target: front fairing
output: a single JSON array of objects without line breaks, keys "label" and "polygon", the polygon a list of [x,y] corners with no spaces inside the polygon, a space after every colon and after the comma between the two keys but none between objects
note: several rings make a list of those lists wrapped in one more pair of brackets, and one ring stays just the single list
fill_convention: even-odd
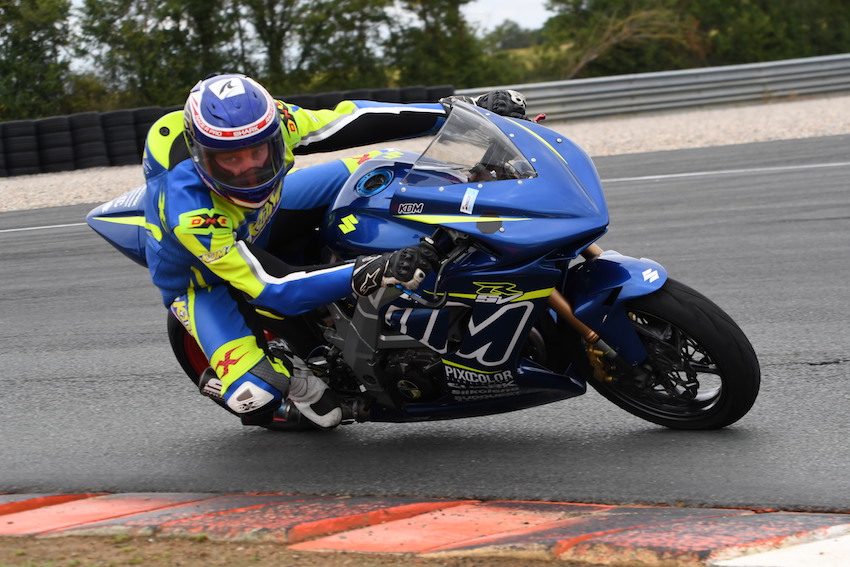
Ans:
[{"label": "front fairing", "polygon": [[[470,105],[460,104],[454,107],[443,128],[421,157],[407,152],[384,154],[380,160],[370,160],[357,170],[332,206],[324,230],[326,242],[342,256],[391,250],[418,243],[420,237],[431,234],[438,225],[469,234],[488,248],[516,259],[537,257],[559,249],[572,256],[604,233],[608,222],[607,209],[596,170],[587,155],[564,136],[532,122],[501,117]],[[362,192],[362,180],[377,170],[389,171],[391,178],[380,191],[370,194]],[[482,164],[493,167],[483,176],[474,169]]]}]

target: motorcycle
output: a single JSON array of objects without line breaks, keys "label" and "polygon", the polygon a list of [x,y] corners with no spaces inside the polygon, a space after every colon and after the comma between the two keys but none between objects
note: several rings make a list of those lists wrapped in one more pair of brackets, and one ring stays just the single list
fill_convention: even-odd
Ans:
[{"label": "motorcycle", "polygon": [[[525,409],[583,395],[588,384],[620,408],[647,421],[674,429],[699,430],[722,428],[742,418],[755,403],[760,383],[759,363],[749,340],[731,317],[704,295],[671,278],[659,262],[602,250],[595,242],[607,232],[609,219],[601,182],[591,159],[574,142],[537,122],[502,117],[459,101],[423,154],[390,150],[361,164],[339,192],[317,234],[316,261],[343,261],[426,242],[438,249],[440,266],[414,291],[390,287],[364,299],[351,295],[300,317],[263,318],[271,354],[297,356],[337,392],[343,403],[343,422],[406,422],[463,418]],[[87,223],[122,253],[144,266],[145,231],[141,187],[91,211]],[[210,363],[190,334],[170,314],[167,329],[175,356],[194,384]],[[267,428],[279,431],[311,427],[288,400]]]}]

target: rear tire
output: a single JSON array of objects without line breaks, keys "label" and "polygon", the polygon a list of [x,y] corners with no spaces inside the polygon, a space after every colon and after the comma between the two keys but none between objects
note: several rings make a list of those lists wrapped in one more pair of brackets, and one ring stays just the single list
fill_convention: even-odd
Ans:
[{"label": "rear tire", "polygon": [[614,378],[609,383],[590,379],[590,384],[603,396],[628,412],[645,420],[674,429],[705,430],[722,428],[741,419],[753,406],[760,387],[760,368],[755,352],[741,329],[721,308],[698,292],[669,278],[661,289],[649,295],[630,300],[627,304],[627,311],[650,356],[640,367],[649,372],[647,378],[642,384],[620,369],[608,367],[604,370]]}]

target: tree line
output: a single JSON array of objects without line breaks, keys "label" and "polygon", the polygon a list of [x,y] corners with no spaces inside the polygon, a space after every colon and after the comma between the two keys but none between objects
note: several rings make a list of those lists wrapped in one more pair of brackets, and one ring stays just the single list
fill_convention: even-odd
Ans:
[{"label": "tree line", "polygon": [[446,84],[467,88],[785,59],[850,52],[850,10],[842,0],[548,0],[545,7],[552,14],[540,29],[528,30],[509,20],[488,31],[466,20],[460,8],[473,0],[0,0],[0,121],[80,112],[181,104],[193,83],[214,71],[239,71],[255,77],[275,95]]}]

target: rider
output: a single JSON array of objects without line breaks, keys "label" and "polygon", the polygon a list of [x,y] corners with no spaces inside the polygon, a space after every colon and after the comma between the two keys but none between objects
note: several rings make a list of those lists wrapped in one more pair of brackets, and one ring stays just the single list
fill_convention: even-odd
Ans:
[{"label": "rider", "polygon": [[[413,290],[435,266],[435,252],[424,244],[376,256],[360,257],[353,263],[303,266],[286,263],[270,252],[272,242],[280,249],[297,249],[291,244],[312,233],[334,195],[360,162],[382,155],[381,150],[298,170],[293,169],[294,154],[326,151],[433,133],[441,123],[451,102],[427,104],[401,104],[343,100],[334,110],[310,110],[276,100],[257,82],[241,74],[218,74],[199,81],[190,92],[183,111],[168,113],[150,127],[143,160],[147,189],[145,201],[147,235],[146,256],[154,284],[160,289],[165,304],[196,340],[212,365],[201,376],[201,392],[216,399],[248,425],[267,425],[287,395],[304,417],[323,428],[338,426],[342,413],[334,392],[298,360],[272,353],[255,319],[258,308],[284,317],[301,314],[354,292],[364,297],[383,286],[399,284]],[[507,116],[524,117],[524,99],[513,91],[495,91],[479,97],[478,105]]]}]

